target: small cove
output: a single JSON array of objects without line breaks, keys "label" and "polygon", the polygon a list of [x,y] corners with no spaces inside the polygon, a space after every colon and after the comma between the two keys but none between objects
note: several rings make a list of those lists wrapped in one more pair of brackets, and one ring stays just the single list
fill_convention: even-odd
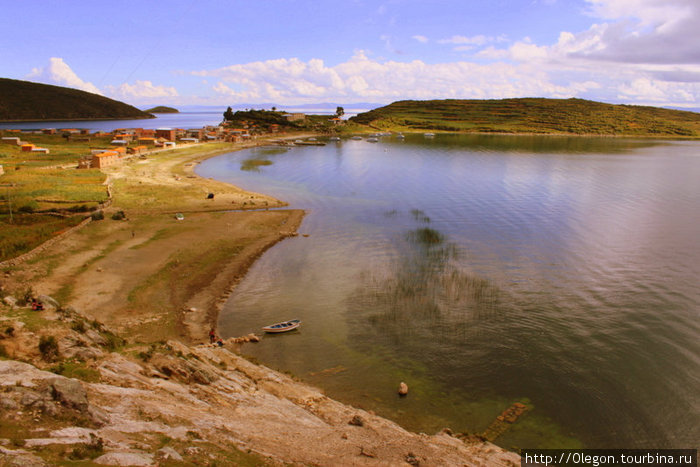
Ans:
[{"label": "small cove", "polygon": [[[527,136],[437,135],[433,140],[409,134],[404,141],[385,136],[377,143],[347,140],[322,147],[300,147],[282,151],[266,148],[245,150],[206,160],[196,172],[283,200],[309,212],[299,232],[310,236],[287,239],[270,250],[254,265],[229,300],[220,318],[220,331],[226,336],[258,332],[261,326],[295,317],[305,322],[295,333],[267,337],[243,351],[269,366],[295,374],[342,401],[378,412],[415,431],[435,432],[447,426],[456,431],[482,432],[510,403],[525,402],[531,409],[495,442],[505,447],[690,447],[699,437],[700,332],[698,298],[700,218],[700,143],[618,139]],[[409,397],[399,399],[395,392],[400,380],[409,383]]]}]

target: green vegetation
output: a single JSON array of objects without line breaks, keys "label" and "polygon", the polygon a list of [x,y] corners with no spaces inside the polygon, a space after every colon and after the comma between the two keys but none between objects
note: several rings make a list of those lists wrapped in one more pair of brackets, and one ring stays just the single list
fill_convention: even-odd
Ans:
[{"label": "green vegetation", "polygon": [[49,362],[54,361],[58,357],[59,353],[59,349],[57,341],[55,337],[51,335],[46,336],[41,336],[38,348],[44,360]]},{"label": "green vegetation", "polygon": [[58,364],[50,368],[51,372],[70,378],[73,378],[88,382],[100,382],[100,375],[99,371],[89,366],[84,362],[78,361],[74,359],[69,359],[58,363]]},{"label": "green vegetation", "polygon": [[142,111],[130,105],[92,93],[68,88],[24,81],[0,78],[0,93],[3,97],[0,107],[0,120],[8,121],[39,120],[109,119],[148,118],[154,118],[151,114]]},{"label": "green vegetation", "polygon": [[0,132],[2,137],[17,137],[50,150],[49,154],[41,154],[22,152],[19,146],[7,144],[0,145],[0,161],[5,173],[0,176],[0,262],[28,251],[82,221],[86,215],[108,199],[108,193],[105,185],[106,175],[97,169],[75,170],[79,157],[90,153],[90,147],[107,147],[111,138],[90,136],[90,141],[76,141],[65,138],[61,135],[27,134],[8,130]]},{"label": "green vegetation", "polygon": [[150,109],[144,111],[150,113],[179,113],[179,110],[171,107],[163,106],[157,106]]},{"label": "green vegetation", "polygon": [[586,135],[610,135],[700,138],[700,113],[641,106],[616,105],[577,99],[522,98],[495,100],[457,100],[401,101],[352,117],[346,131],[357,131],[358,127],[373,130],[408,131],[426,131],[504,133],[577,134]]},{"label": "green vegetation", "polygon": [[[244,128],[255,134],[268,132],[272,129],[273,125],[277,125],[277,131],[311,131],[321,133],[333,133],[335,130],[335,125],[330,119],[335,116],[327,115],[305,115],[304,119],[290,121],[287,117],[289,114],[285,112],[274,110],[255,110],[253,109],[233,112],[230,106],[224,114],[225,125],[234,128]],[[343,111],[340,106],[337,111]]]}]

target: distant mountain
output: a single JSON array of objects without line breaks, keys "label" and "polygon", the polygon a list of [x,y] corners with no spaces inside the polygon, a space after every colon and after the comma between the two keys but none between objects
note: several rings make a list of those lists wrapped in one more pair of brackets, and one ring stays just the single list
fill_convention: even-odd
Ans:
[{"label": "distant mountain", "polygon": [[179,110],[171,107],[163,106],[158,106],[145,110],[145,112],[150,113],[179,113]]},{"label": "distant mountain", "polygon": [[155,118],[150,113],[144,112],[130,105],[95,94],[74,89],[25,81],[0,78],[0,121],[68,120],[115,119],[130,119]]},{"label": "distant mountain", "polygon": [[497,100],[454,100],[400,101],[351,117],[351,122],[379,130],[412,131],[434,130],[452,132],[482,132],[609,135],[700,138],[700,113],[644,106],[610,104],[577,99],[518,98]]}]

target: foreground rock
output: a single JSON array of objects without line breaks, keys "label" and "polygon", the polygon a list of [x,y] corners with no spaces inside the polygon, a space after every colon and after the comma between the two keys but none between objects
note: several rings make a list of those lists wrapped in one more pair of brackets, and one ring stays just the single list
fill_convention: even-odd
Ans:
[{"label": "foreground rock", "polygon": [[[256,365],[225,349],[206,346],[190,347],[171,341],[154,350],[146,363],[113,352],[99,362],[100,383],[88,383],[58,376],[25,363],[0,360],[0,375],[3,407],[21,413],[38,408],[37,420],[63,420],[62,427],[47,432],[37,423],[36,434],[24,438],[22,449],[0,451],[0,465],[43,465],[30,448],[49,445],[92,446],[98,455],[93,462],[108,465],[154,465],[160,459],[192,461],[204,455],[197,445],[217,446],[223,453],[233,448],[253,452],[272,463],[282,462],[318,465],[433,465],[518,465],[520,457],[487,443],[468,444],[445,433],[431,436],[411,433],[388,420],[330,399],[317,390],[264,367]],[[168,446],[161,446],[162,439],[170,440]]]}]

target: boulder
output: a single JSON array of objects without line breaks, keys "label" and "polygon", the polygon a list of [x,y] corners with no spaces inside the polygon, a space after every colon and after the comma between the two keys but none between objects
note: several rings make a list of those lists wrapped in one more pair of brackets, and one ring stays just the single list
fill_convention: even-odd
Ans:
[{"label": "boulder", "polygon": [[37,297],[40,302],[44,304],[45,308],[47,308],[58,309],[60,305],[59,304],[56,300],[51,297],[47,295],[40,295]]},{"label": "boulder", "polygon": [[183,457],[176,451],[171,447],[167,446],[158,450],[156,455],[159,459],[164,460],[183,461]]},{"label": "boulder", "polygon": [[4,303],[12,307],[16,306],[17,304],[17,299],[12,296],[10,296],[8,295],[3,298]]},{"label": "boulder", "polygon": [[97,464],[119,466],[149,466],[153,465],[153,456],[147,453],[125,452],[111,452],[98,457],[92,461]]},{"label": "boulder", "polygon": [[361,427],[364,425],[364,421],[359,415],[355,415],[348,423],[348,424]]},{"label": "boulder", "polygon": [[49,381],[49,387],[53,399],[65,406],[82,412],[86,412],[88,408],[87,394],[81,383],[75,379],[61,378],[55,378]]},{"label": "boulder", "polygon": [[405,382],[401,382],[399,386],[398,393],[399,395],[403,396],[407,395],[408,391],[408,387],[406,383]]}]

